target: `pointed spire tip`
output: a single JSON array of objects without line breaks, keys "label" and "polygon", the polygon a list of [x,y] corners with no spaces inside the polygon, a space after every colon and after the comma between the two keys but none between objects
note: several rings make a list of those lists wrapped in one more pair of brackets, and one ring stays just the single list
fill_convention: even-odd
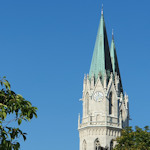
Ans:
[{"label": "pointed spire tip", "polygon": [[114,30],[112,28],[112,40],[114,40]]},{"label": "pointed spire tip", "polygon": [[102,3],[101,15],[103,15],[103,5]]}]

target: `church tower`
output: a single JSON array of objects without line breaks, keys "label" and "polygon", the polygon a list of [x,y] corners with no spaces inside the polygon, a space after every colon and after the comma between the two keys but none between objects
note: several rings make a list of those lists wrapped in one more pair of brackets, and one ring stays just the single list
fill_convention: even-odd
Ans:
[{"label": "church tower", "polygon": [[84,76],[83,87],[83,94],[82,98],[83,106],[83,112],[81,120],[79,115],[78,121],[78,126],[80,141],[80,145],[79,143],[80,150],[112,150],[114,145],[113,140],[114,139],[121,134],[121,129],[129,125],[129,114],[128,101],[128,97],[125,93],[124,95],[121,79],[115,46],[114,41],[114,36],[112,32],[112,40],[110,50],[109,47],[105,23],[104,21],[103,8],[101,12],[101,17],[99,26],[97,36],[94,50],[91,64],[89,74]]}]

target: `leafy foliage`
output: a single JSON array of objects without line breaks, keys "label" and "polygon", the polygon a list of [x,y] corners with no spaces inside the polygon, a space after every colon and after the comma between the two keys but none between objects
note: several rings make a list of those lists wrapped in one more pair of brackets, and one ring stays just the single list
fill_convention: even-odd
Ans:
[{"label": "leafy foliage", "polygon": [[[18,128],[12,127],[10,125],[12,122],[17,123],[18,126],[21,125],[21,124],[23,120],[28,121],[29,121],[35,116],[37,119],[37,113],[36,115],[37,108],[32,106],[32,105],[29,101],[25,100],[22,96],[17,94],[11,90],[11,88],[10,84],[6,79],[6,77],[2,77],[4,78],[0,79],[0,87],[1,85],[0,94],[0,149],[5,150],[19,150],[20,146],[20,142],[19,144],[18,139],[21,135],[23,138],[25,142],[26,138],[26,133],[25,133]],[[11,121],[7,119],[11,117]]]},{"label": "leafy foliage", "polygon": [[114,150],[150,150],[150,130],[148,126],[145,126],[144,131],[143,129],[138,127],[137,125],[135,128],[135,132],[132,128],[133,127],[127,127],[126,129],[122,130],[122,133],[120,137],[117,137],[116,142],[119,143],[115,146]]}]

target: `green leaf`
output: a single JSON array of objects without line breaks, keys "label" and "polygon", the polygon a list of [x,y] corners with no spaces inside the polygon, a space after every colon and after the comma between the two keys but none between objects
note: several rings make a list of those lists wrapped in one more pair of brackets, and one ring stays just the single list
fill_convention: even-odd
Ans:
[{"label": "green leaf", "polygon": [[19,126],[22,122],[22,120],[20,119],[18,119],[18,124]]},{"label": "green leaf", "polygon": [[7,115],[6,112],[1,113],[3,114],[4,119],[5,119]]},{"label": "green leaf", "polygon": [[24,134],[23,136],[24,142],[26,140],[26,136]]}]

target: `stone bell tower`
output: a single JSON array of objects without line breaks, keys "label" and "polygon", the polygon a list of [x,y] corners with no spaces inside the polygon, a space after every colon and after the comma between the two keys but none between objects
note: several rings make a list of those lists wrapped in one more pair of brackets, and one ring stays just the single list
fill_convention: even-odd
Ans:
[{"label": "stone bell tower", "polygon": [[110,49],[109,48],[105,24],[104,19],[103,10],[102,8],[100,23],[98,31],[94,50],[90,69],[89,76],[88,74],[84,76],[83,87],[83,94],[82,99],[83,105],[83,112],[81,120],[79,115],[78,121],[78,126],[80,141],[80,150],[111,150],[115,144],[112,140],[121,134],[121,129],[129,125],[129,118],[128,97],[125,93],[124,95],[121,79],[119,68],[116,51],[114,41],[114,37],[112,32],[112,41]]}]

